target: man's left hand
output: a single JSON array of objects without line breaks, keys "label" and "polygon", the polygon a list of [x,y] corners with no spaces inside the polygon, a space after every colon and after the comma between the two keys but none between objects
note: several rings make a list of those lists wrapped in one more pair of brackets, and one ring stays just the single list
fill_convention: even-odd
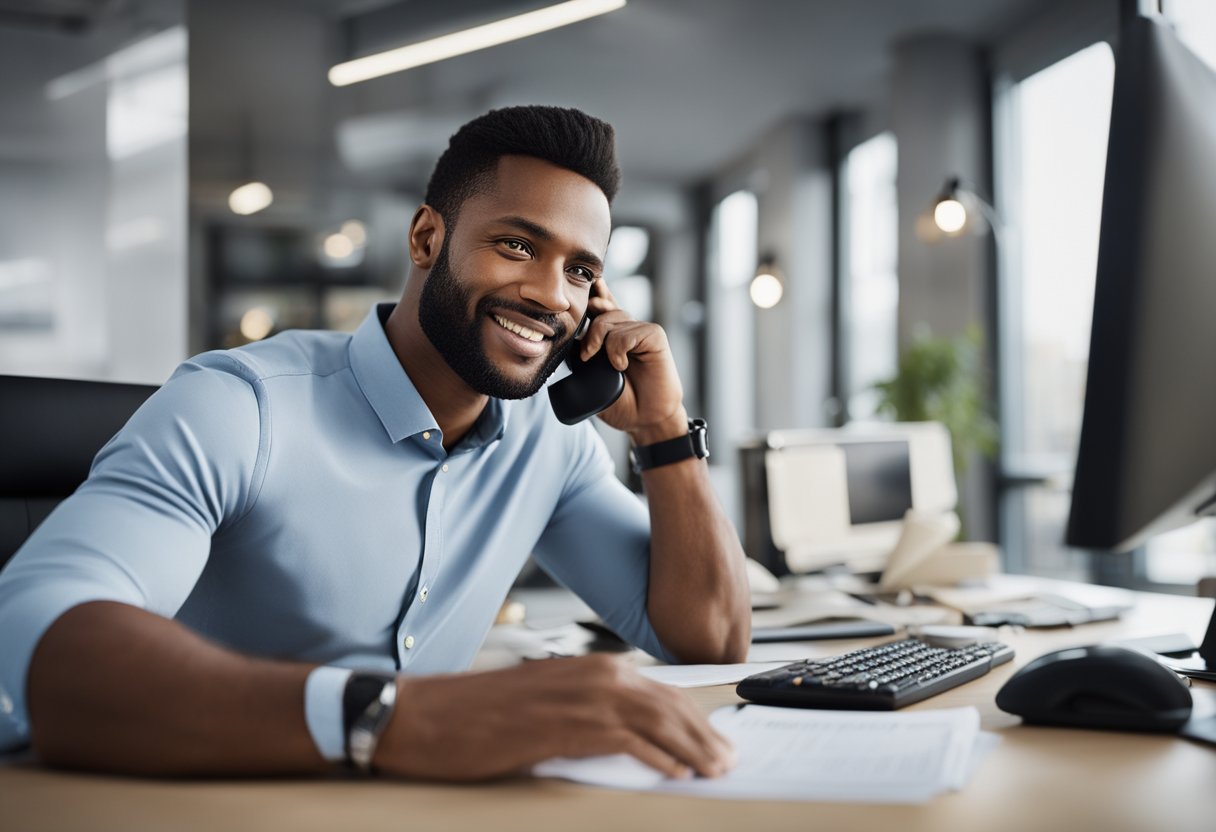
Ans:
[{"label": "man's left hand", "polygon": [[634,320],[620,307],[601,278],[593,287],[588,309],[593,318],[587,334],[576,346],[584,360],[604,349],[614,367],[625,374],[625,387],[619,399],[599,415],[605,423],[629,434],[638,444],[646,444],[675,436],[687,431],[687,414],[683,407],[683,390],[665,332],[658,324]]}]

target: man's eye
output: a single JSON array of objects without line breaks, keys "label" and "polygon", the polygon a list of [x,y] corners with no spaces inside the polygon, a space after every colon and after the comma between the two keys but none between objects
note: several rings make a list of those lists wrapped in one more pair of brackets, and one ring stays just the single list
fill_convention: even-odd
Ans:
[{"label": "man's eye", "polygon": [[581,266],[577,266],[570,269],[570,272],[576,275],[585,281],[590,282],[595,279],[595,274],[588,268]]},{"label": "man's eye", "polygon": [[528,253],[529,251],[527,244],[520,240],[516,239],[507,239],[502,241],[502,244],[508,249],[513,252]]}]

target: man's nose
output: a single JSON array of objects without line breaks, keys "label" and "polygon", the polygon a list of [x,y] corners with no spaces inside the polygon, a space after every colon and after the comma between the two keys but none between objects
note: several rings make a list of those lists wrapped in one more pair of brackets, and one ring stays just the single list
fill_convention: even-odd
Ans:
[{"label": "man's nose", "polygon": [[521,286],[520,293],[522,299],[531,301],[554,313],[563,312],[570,308],[570,300],[567,294],[567,280],[563,264],[556,262],[547,262],[537,261],[537,266],[529,276],[528,280]]}]

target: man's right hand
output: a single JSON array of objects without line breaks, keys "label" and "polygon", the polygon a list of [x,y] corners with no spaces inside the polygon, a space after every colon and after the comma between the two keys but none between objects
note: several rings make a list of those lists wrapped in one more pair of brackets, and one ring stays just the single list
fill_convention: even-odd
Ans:
[{"label": "man's right hand", "polygon": [[525,771],[537,762],[554,757],[580,757],[626,753],[670,777],[719,776],[734,766],[734,753],[728,741],[712,728],[691,699],[677,689],[651,681],[617,659],[602,654],[577,658],[547,660],[491,672],[399,678],[396,710],[372,761],[380,771],[407,778],[455,781],[484,779]]}]

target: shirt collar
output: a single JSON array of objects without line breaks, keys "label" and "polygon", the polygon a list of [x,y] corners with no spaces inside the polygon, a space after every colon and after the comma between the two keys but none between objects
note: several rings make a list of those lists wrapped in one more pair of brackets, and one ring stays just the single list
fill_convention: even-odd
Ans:
[{"label": "shirt collar", "polygon": [[[429,431],[439,431],[436,421],[392,349],[383,326],[396,304],[382,303],[374,305],[352,337],[349,349],[352,370],[359,386],[393,442]],[[488,405],[461,444],[478,446],[488,444],[502,437],[506,426],[508,409],[503,401],[491,397]]]}]

